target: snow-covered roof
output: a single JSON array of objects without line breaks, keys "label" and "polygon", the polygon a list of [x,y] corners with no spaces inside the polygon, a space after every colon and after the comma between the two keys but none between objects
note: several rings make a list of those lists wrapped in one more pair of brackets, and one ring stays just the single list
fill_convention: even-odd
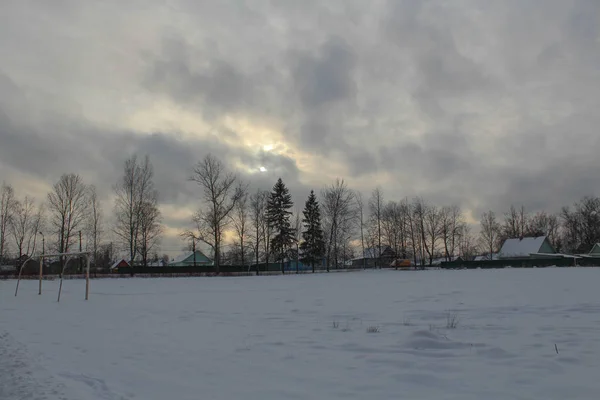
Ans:
[{"label": "snow-covered roof", "polygon": [[173,259],[170,263],[171,264],[176,263],[180,263],[184,261],[188,258],[193,255],[193,252],[191,251],[186,251]]},{"label": "snow-covered roof", "polygon": [[187,251],[174,258],[168,265],[178,265],[188,263],[192,265],[195,257],[197,263],[205,264],[212,261],[201,251],[196,249],[195,256],[193,251]]},{"label": "snow-covered roof", "polygon": [[500,257],[505,258],[528,257],[532,254],[540,253],[551,254],[555,252],[548,253],[548,252],[541,251],[542,247],[547,239],[546,235],[545,236],[529,237],[507,239],[504,243],[500,251]]},{"label": "snow-covered roof", "polygon": [[152,261],[147,263],[147,266],[150,267],[161,267],[165,266],[165,264],[163,260],[159,260],[157,261]]}]

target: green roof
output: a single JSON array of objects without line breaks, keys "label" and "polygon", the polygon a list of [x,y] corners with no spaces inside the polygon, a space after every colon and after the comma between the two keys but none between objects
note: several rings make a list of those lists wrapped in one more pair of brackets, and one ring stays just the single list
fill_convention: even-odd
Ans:
[{"label": "green roof", "polygon": [[169,266],[193,266],[195,261],[197,265],[207,265],[212,264],[212,261],[205,255],[197,249],[195,253],[187,252],[174,259],[173,261],[169,263]]}]

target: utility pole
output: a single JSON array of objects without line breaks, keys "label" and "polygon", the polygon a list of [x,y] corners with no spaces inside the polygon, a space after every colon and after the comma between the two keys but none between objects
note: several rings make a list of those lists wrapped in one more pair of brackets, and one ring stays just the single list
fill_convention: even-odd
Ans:
[{"label": "utility pole", "polygon": [[[38,232],[42,237],[42,255],[46,254],[45,253],[45,238],[44,234],[40,231]],[[43,270],[43,265],[44,257],[42,257],[40,261],[41,263],[42,268]]]},{"label": "utility pole", "polygon": [[45,254],[45,238],[44,234],[40,231],[41,232],[37,232],[42,236],[42,254]]},{"label": "utility pole", "polygon": [[[79,231],[79,252],[81,253],[82,251],[82,233],[80,229]],[[81,274],[83,272],[83,268],[81,255],[79,257],[79,268]]]},{"label": "utility pole", "polygon": [[193,265],[195,269],[197,265],[196,258],[196,250],[195,241],[195,237],[192,237],[192,241],[193,257]]}]

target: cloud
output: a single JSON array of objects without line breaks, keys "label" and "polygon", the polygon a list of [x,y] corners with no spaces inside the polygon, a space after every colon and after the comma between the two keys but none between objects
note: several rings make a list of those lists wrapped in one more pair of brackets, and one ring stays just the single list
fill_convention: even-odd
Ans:
[{"label": "cloud", "polygon": [[[194,163],[211,151],[256,188],[268,189],[282,175],[300,204],[308,193],[341,176],[365,194],[381,184],[388,200],[420,195],[439,205],[455,203],[477,215],[488,208],[500,213],[515,203],[552,212],[586,194],[598,194],[594,172],[600,139],[597,133],[600,90],[594,83],[600,78],[600,5],[594,0],[570,0],[485,2],[466,0],[449,2],[405,0],[355,1],[239,1],[205,2],[186,1],[129,3],[110,1],[83,3],[65,0],[51,7],[27,2],[7,3],[0,18],[0,51],[7,56],[0,67],[0,179],[42,194],[63,172],[77,171],[103,191],[109,209],[112,186],[120,176],[123,161],[133,153],[151,155],[167,225],[176,231],[197,205],[198,190],[186,179]],[[174,238],[164,248],[179,246]]]}]

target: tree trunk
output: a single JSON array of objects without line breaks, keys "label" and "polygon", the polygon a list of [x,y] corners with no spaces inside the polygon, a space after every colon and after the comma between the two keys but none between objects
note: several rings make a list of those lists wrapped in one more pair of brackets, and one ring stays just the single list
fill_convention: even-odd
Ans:
[{"label": "tree trunk", "polygon": [[259,229],[259,225],[260,224],[256,223],[256,240],[255,249],[256,255],[255,253],[256,259],[256,274],[258,277],[259,273],[259,261],[260,243],[259,236],[260,234]]}]

